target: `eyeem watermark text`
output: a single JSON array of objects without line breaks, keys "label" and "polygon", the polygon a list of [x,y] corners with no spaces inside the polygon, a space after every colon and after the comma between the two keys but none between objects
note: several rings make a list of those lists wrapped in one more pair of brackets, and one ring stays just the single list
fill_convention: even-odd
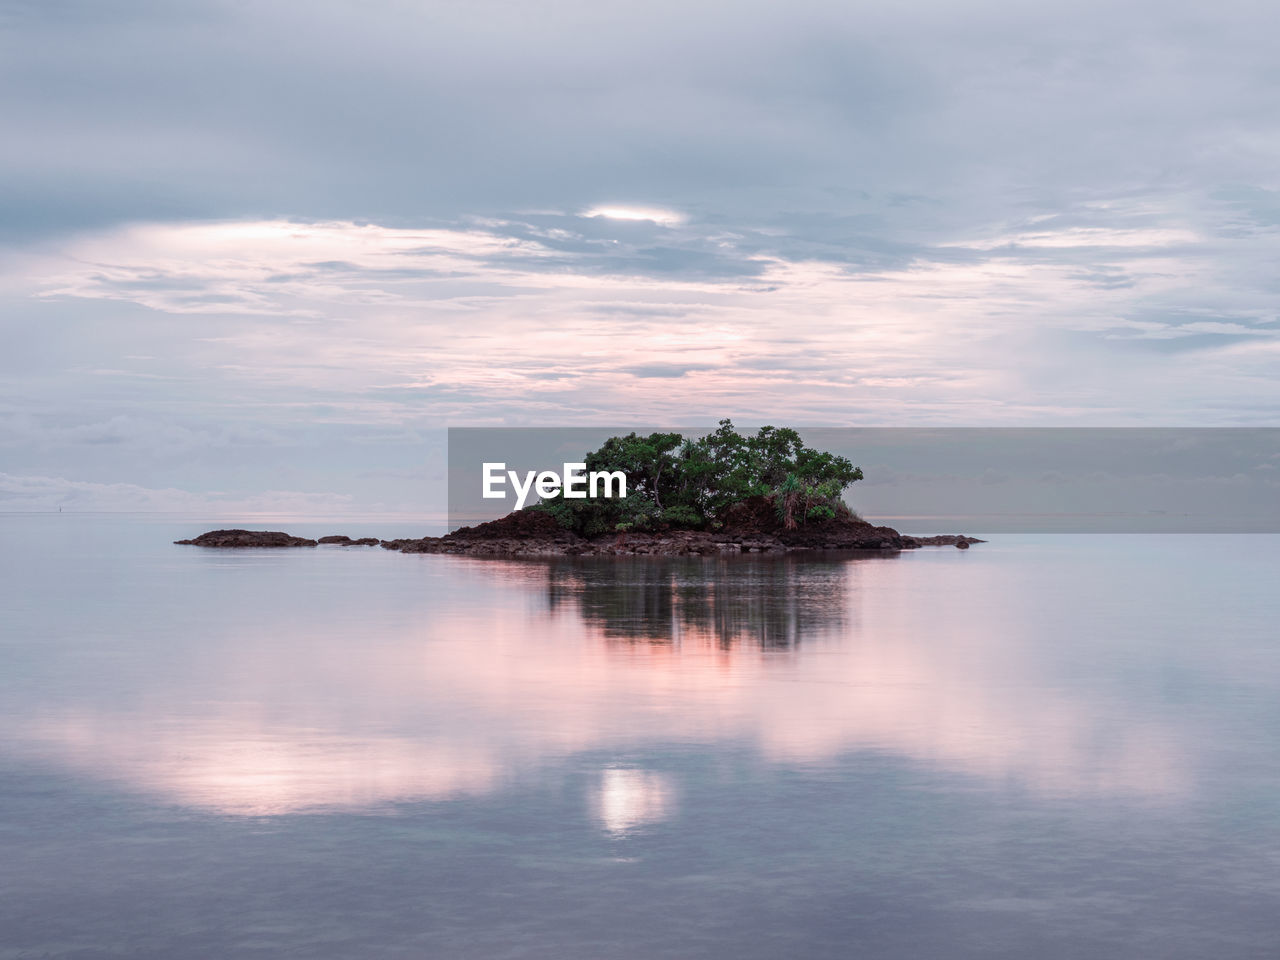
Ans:
[{"label": "eyeem watermark text", "polygon": [[627,497],[627,478],[623,471],[594,471],[587,473],[585,463],[564,463],[561,475],[548,469],[540,472],[529,470],[522,481],[516,471],[507,469],[505,462],[484,462],[482,466],[483,497],[487,499],[504,499],[507,495],[504,488],[508,480],[517,497],[516,510],[523,508],[531,491],[535,491],[540,498],[550,498],[560,495],[568,499],[584,499],[588,497],[623,498]]}]

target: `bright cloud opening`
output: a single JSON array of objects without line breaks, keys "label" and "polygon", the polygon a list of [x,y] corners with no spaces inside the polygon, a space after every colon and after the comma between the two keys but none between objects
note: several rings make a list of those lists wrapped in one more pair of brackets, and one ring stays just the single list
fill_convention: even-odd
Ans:
[{"label": "bright cloud opening", "polygon": [[662,226],[674,226],[684,223],[688,217],[678,212],[659,208],[620,206],[597,206],[586,211],[584,216],[591,218],[600,217],[611,219],[634,221],[649,221]]}]

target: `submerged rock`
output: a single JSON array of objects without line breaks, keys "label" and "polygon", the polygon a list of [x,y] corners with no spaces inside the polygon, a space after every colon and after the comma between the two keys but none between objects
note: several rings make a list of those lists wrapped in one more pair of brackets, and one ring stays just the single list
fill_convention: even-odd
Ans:
[{"label": "submerged rock", "polygon": [[323,545],[330,544],[334,544],[343,546],[360,545],[367,545],[371,546],[378,545],[381,541],[377,538],[369,537],[357,539],[353,539],[345,535],[331,535],[319,538],[318,543]]}]

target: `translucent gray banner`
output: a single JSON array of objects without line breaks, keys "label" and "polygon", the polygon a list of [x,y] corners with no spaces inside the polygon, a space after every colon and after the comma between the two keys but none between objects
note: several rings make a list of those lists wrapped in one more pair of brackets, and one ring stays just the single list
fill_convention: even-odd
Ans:
[{"label": "translucent gray banner", "polygon": [[[845,501],[866,519],[891,525],[906,533],[1280,533],[1280,428],[812,428],[797,428],[808,446],[846,456],[866,474],[845,491]],[[516,496],[507,482],[503,499],[483,497],[483,464],[502,463],[523,477],[529,470],[562,472],[565,463],[579,462],[610,437],[663,430],[698,438],[714,427],[450,428],[448,435],[449,529],[497,518],[515,509]]]}]

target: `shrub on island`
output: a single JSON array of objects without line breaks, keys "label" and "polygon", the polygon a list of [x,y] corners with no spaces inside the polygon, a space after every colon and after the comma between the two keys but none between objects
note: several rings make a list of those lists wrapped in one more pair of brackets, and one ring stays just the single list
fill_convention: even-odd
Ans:
[{"label": "shrub on island", "polygon": [[767,426],[752,434],[740,434],[726,418],[713,433],[693,440],[676,433],[631,434],[612,438],[584,458],[587,471],[624,471],[628,479],[626,498],[566,498],[558,492],[528,509],[551,514],[562,527],[589,538],[607,533],[664,529],[719,530],[731,508],[752,498],[769,498],[783,527],[788,530],[851,515],[840,495],[864,474],[844,457],[806,447],[795,429]]}]

